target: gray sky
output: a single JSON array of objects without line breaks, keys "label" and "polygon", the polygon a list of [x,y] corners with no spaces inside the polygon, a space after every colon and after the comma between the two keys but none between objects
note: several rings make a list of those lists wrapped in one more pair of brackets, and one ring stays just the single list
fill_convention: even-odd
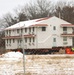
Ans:
[{"label": "gray sky", "polygon": [[[13,10],[15,9],[20,5],[21,6],[25,4],[26,3],[36,1],[34,0],[0,0],[0,17],[1,17],[5,14],[9,12],[15,11]],[[52,1],[58,1],[56,0],[49,0]]]},{"label": "gray sky", "polygon": [[31,0],[0,0],[0,17],[2,17],[2,15],[7,14],[5,13],[11,12],[17,7],[19,6],[17,5],[21,5],[21,6],[30,1]]},{"label": "gray sky", "polygon": [[[2,17],[2,15],[6,14],[6,13],[14,11],[14,9],[16,9],[20,4],[20,6],[25,5],[23,4],[30,2],[28,1],[32,2],[36,0],[0,0],[0,17]],[[62,1],[60,0],[49,0],[56,3],[58,1]],[[74,1],[74,0],[61,0],[64,1]],[[54,3],[53,2],[53,4],[54,4]]]}]

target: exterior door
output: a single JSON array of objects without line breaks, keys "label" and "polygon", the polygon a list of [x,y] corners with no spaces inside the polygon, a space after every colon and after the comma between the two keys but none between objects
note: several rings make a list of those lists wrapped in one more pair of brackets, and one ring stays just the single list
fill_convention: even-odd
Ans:
[{"label": "exterior door", "polygon": [[53,47],[56,47],[57,46],[56,39],[57,38],[53,38]]}]

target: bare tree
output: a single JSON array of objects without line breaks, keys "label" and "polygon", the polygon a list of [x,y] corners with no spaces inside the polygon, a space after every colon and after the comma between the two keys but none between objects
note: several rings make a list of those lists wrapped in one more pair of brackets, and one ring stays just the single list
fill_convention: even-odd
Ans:
[{"label": "bare tree", "polygon": [[50,1],[46,0],[37,0],[34,4],[30,4],[30,6],[28,8],[29,16],[30,14],[30,19],[40,18],[45,17],[51,16],[50,9]]},{"label": "bare tree", "polygon": [[27,15],[27,10],[25,5],[23,6],[19,6],[19,8],[14,9],[14,11],[16,15],[18,21],[23,21],[28,20]]},{"label": "bare tree", "polygon": [[6,14],[6,16],[5,14],[3,18],[7,26],[10,26],[16,23],[17,23],[17,21],[14,16],[13,18],[12,15],[9,13]]}]

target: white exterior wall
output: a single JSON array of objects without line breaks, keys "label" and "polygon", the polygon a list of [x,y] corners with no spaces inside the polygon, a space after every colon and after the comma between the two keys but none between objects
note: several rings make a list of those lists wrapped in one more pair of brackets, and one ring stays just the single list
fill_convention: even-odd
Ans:
[{"label": "white exterior wall", "polygon": [[[42,22],[43,23],[48,24],[47,29],[45,32],[42,32],[41,29],[38,28],[38,38],[37,36],[38,40],[38,48],[52,48],[53,46],[53,38],[56,38],[56,44],[57,48],[59,46],[64,46],[63,43],[63,37],[61,37],[61,35],[63,32],[63,28],[59,26],[62,24],[71,24],[67,22],[58,18],[54,17],[51,18]],[[72,38],[71,37],[67,37],[67,42],[68,42],[67,46],[72,46]],[[67,33],[72,33],[72,28],[68,28],[67,31]],[[56,26],[56,30],[53,30],[53,26]]]}]

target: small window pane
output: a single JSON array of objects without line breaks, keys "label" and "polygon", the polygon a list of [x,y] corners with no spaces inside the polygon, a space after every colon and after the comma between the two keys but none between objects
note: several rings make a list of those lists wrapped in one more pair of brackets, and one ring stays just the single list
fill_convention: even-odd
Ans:
[{"label": "small window pane", "polygon": [[54,25],[53,30],[56,30],[56,27]]},{"label": "small window pane", "polygon": [[56,42],[56,38],[53,38],[53,42]]},{"label": "small window pane", "polygon": [[23,33],[23,29],[21,29],[21,33]]},{"label": "small window pane", "polygon": [[42,27],[42,31],[46,31],[46,27]]},{"label": "small window pane", "polygon": [[19,29],[17,29],[17,33],[19,33]]},{"label": "small window pane", "polygon": [[9,43],[11,43],[11,39],[10,38]]},{"label": "small window pane", "polygon": [[6,32],[8,35],[8,30]]},{"label": "small window pane", "polygon": [[67,37],[63,37],[63,41],[67,41]]},{"label": "small window pane", "polygon": [[13,39],[13,44],[15,41],[15,39]]},{"label": "small window pane", "polygon": [[25,32],[27,32],[27,28],[25,28]]},{"label": "small window pane", "polygon": [[33,26],[33,30],[34,32],[34,28]]},{"label": "small window pane", "polygon": [[25,38],[25,42],[27,43],[27,38]]},{"label": "small window pane", "polygon": [[29,32],[31,32],[31,28],[29,28]]},{"label": "small window pane", "polygon": [[33,38],[33,42],[35,42],[35,38]]},{"label": "small window pane", "polygon": [[7,38],[7,42],[8,44],[8,40]]},{"label": "small window pane", "polygon": [[63,31],[67,31],[67,27],[63,27]]},{"label": "small window pane", "polygon": [[31,38],[29,38],[29,42],[31,42]]}]

